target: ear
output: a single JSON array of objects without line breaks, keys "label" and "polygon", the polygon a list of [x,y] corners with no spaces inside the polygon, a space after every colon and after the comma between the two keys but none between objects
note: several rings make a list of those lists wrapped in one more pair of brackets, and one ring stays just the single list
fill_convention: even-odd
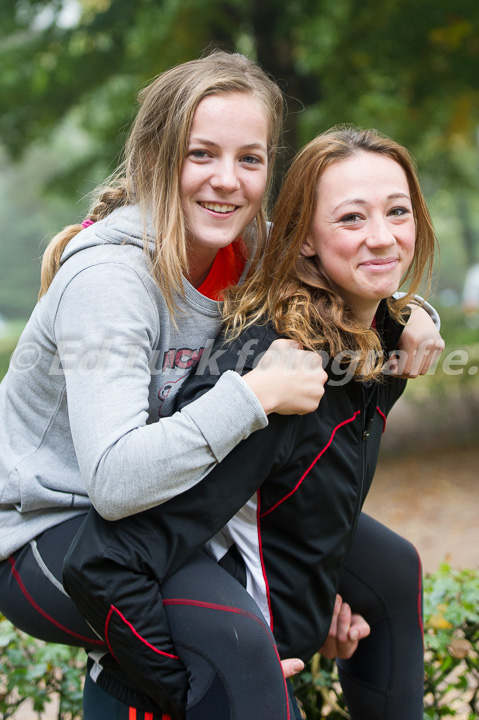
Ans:
[{"label": "ear", "polygon": [[305,239],[304,243],[300,246],[300,254],[306,257],[313,257],[317,255],[316,248],[315,250],[314,244],[309,234],[308,234]]}]

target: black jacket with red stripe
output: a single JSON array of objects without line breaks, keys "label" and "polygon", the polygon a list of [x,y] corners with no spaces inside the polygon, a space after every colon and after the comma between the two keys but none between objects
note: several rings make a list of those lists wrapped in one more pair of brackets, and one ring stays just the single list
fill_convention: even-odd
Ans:
[{"label": "black jacket with red stripe", "polygon": [[[322,645],[328,632],[339,579],[362,506],[373,479],[386,416],[406,385],[404,380],[388,376],[380,382],[359,383],[331,363],[326,367],[329,377],[323,397],[316,412],[300,416],[271,415],[269,425],[242,442],[195,487],[158,507],[117,522],[107,522],[91,510],[65,561],[64,584],[86,619],[103,638],[108,624],[110,648],[130,676],[149,694],[168,663],[157,653],[152,653],[151,664],[146,668],[144,657],[145,642],[166,652],[172,652],[166,619],[145,617],[148,593],[158,593],[158,585],[180,566],[188,556],[215,535],[257,491],[257,522],[259,547],[273,630],[282,657],[301,657],[306,660]],[[243,364],[245,373],[278,335],[270,326],[250,328],[240,339],[224,347],[219,340],[203,374],[192,375],[181,391],[180,403],[186,404],[215,384],[219,373]],[[376,317],[376,326],[387,352],[395,349],[402,329],[389,316],[383,302]],[[130,625],[119,624],[116,636],[111,627],[111,606],[117,608]],[[168,711],[163,690],[152,697]],[[172,667],[168,682],[174,698],[175,671]],[[244,364],[243,357],[245,348],[252,353]],[[128,638],[129,626],[135,627],[135,634]]]}]

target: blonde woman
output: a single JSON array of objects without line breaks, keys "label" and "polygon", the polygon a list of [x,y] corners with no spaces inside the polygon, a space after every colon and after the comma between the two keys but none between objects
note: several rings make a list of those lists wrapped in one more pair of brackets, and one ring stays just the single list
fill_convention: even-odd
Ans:
[{"label": "blonde woman", "polygon": [[[337,617],[337,592],[357,601],[373,632],[341,666],[341,677],[353,720],[421,720],[423,676],[420,563],[413,547],[360,513],[372,480],[388,412],[405,388],[405,381],[390,372],[390,358],[398,346],[415,291],[430,279],[435,246],[433,227],[410,156],[403,146],[375,132],[340,127],[318,137],[300,152],[289,169],[278,200],[271,237],[260,263],[244,284],[228,291],[225,307],[226,329],[207,362],[203,359],[179,395],[183,409],[216,386],[225,371],[250,372],[274,339],[285,336],[322,355],[328,377],[324,395],[316,411],[303,416],[273,414],[267,427],[240,443],[201,483],[167,503],[130,518],[109,524],[92,509],[72,546],[65,565],[66,586],[87,619],[131,678],[171,717],[182,718],[185,701],[187,720],[238,719],[286,720],[293,715],[279,660],[283,657],[309,658],[327,639],[332,617]],[[408,289],[401,299],[393,297],[405,282]]]},{"label": "blonde woman", "polygon": [[[299,364],[291,379],[281,367],[264,377],[257,369],[244,378],[229,372],[213,390],[186,411],[169,416],[175,394],[197,358],[219,331],[222,307],[218,299],[226,285],[238,282],[248,261],[263,248],[265,237],[265,203],[282,121],[282,93],[260,68],[242,56],[219,53],[170,69],[141,92],[139,112],[126,146],[125,161],[108,187],[101,189],[86,224],[69,227],[49,245],[43,261],[41,298],[26,327],[0,390],[1,575],[0,609],[17,627],[46,640],[84,646],[105,655],[105,646],[82,618],[61,585],[62,560],[91,502],[110,521],[145,510],[193,487],[241,440],[266,425],[269,412],[302,413],[314,409],[323,393],[323,377],[319,361],[313,374],[302,371],[298,360],[304,353],[283,342],[278,351]],[[104,706],[93,709],[104,717],[115,717],[106,699]]]}]

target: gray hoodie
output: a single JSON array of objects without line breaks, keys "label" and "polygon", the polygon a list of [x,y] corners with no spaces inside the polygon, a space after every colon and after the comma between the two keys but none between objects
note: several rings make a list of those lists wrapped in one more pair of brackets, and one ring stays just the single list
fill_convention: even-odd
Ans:
[{"label": "gray hoodie", "polygon": [[60,268],[45,296],[39,301],[23,333],[0,389],[0,558],[5,558],[43,531],[88,509],[91,501],[103,517],[113,520],[148,509],[192,487],[241,440],[268,423],[258,399],[236,372],[228,371],[214,388],[179,413],[170,414],[174,396],[199,357],[214,370],[215,358],[208,352],[220,326],[220,304],[201,295],[184,279],[185,298],[177,298],[179,310],[174,324],[160,290],[150,274],[147,257],[143,249],[142,224],[138,208],[128,207],[115,210],[109,217],[80,232],[66,247]]}]

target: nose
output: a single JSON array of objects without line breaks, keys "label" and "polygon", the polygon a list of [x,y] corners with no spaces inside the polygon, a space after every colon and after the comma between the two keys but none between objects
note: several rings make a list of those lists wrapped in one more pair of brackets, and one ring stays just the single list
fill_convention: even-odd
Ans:
[{"label": "nose", "polygon": [[236,164],[232,158],[225,157],[218,160],[215,167],[215,170],[211,178],[211,185],[216,189],[230,193],[238,189],[240,185]]},{"label": "nose", "polygon": [[382,215],[377,217],[372,218],[368,224],[368,234],[366,240],[368,246],[378,248],[386,248],[396,244],[396,239],[386,218]]}]

